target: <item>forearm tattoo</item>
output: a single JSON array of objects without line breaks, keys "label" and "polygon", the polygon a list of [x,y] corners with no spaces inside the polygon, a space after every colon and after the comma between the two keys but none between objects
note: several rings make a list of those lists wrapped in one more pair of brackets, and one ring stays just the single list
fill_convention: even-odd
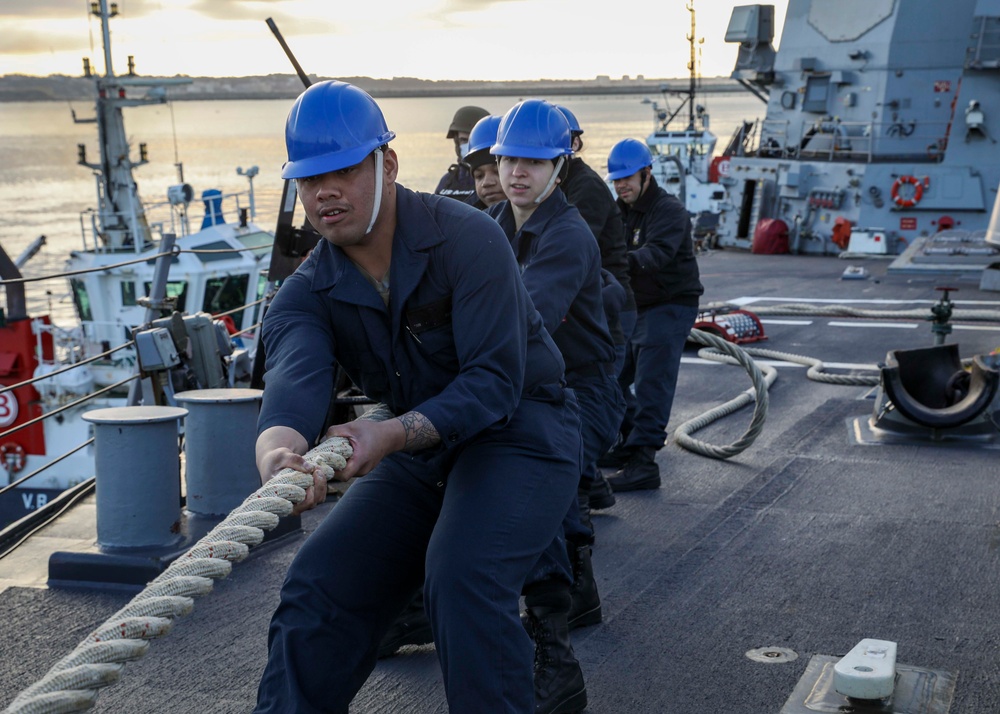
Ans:
[{"label": "forearm tattoo", "polygon": [[440,442],[440,436],[431,422],[420,413],[411,411],[406,413],[399,417],[405,431],[406,436],[403,451],[416,451],[433,446]]}]

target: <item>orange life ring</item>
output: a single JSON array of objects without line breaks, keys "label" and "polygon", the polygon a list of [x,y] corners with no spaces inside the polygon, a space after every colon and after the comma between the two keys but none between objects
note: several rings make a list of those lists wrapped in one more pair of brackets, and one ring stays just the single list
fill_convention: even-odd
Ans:
[{"label": "orange life ring", "polygon": [[17,443],[9,442],[0,445],[0,471],[9,469],[14,473],[22,471],[26,464],[26,458],[24,448]]},{"label": "orange life ring", "polygon": [[[921,200],[924,186],[922,181],[916,177],[911,175],[905,175],[897,178],[893,184],[891,190],[891,196],[898,207],[907,208],[915,206]],[[910,184],[914,187],[912,198],[904,198],[899,195],[899,189],[904,184]]]}]

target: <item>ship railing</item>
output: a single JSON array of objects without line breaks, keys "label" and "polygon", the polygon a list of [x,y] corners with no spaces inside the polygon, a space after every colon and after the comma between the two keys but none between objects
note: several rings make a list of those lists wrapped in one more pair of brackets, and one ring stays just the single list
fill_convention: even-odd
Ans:
[{"label": "ship railing", "polygon": [[[130,338],[130,330],[120,322],[102,321],[81,321],[78,326],[68,328],[36,320],[34,330],[37,336],[39,361],[38,374],[46,373],[50,377],[63,375],[60,379],[53,379],[44,385],[51,398],[61,401],[64,393],[77,394],[76,384],[85,384],[90,378],[97,384],[105,384],[135,370],[136,364],[134,342]],[[96,373],[73,375],[67,374],[76,366],[91,364],[108,368],[111,378],[103,378]],[[53,358],[49,360],[42,357],[41,344],[44,333],[51,335],[53,347]],[[78,381],[72,382],[75,375]]]},{"label": "ship railing", "polygon": [[[128,343],[103,353],[65,366],[55,370],[38,373],[31,378],[9,386],[0,386],[0,394],[33,385],[42,396],[42,402],[47,407],[41,415],[22,422],[0,433],[0,441],[48,419],[65,419],[65,413],[76,409],[98,398],[119,393],[141,375],[135,373],[115,383],[104,386],[82,395],[69,388],[62,389],[57,378],[63,378],[74,370],[81,370],[88,364],[107,357],[113,352],[124,349],[135,343]],[[8,463],[0,463],[0,470],[7,471],[7,484],[0,488],[0,495],[44,474],[60,463],[93,443],[93,436],[58,456],[52,458],[35,470],[16,479],[12,478],[17,469]],[[34,323],[40,325],[40,320]]]},{"label": "ship railing", "polygon": [[[131,230],[133,234],[147,232],[152,245],[143,241],[133,241],[127,247],[128,251],[138,253],[148,250],[161,242],[164,234],[169,233],[182,237],[201,230],[202,224],[213,225],[227,223],[244,227],[256,218],[254,195],[252,185],[249,190],[215,194],[184,200],[192,193],[177,192],[180,197],[168,191],[168,200],[144,204],[143,215],[137,216],[131,211],[109,212],[103,215],[104,225],[141,226]],[[84,252],[106,253],[123,252],[109,246],[102,236],[101,216],[93,207],[80,212],[80,228]],[[195,206],[199,200],[205,205],[200,212]],[[192,219],[192,213],[196,213],[197,217]]]},{"label": "ship railing", "polygon": [[795,136],[790,120],[762,120],[760,135],[756,150],[757,156],[773,158],[872,163],[883,161],[939,162],[943,159],[952,127],[952,122],[911,121],[900,119],[876,122],[847,122],[827,117],[806,128],[801,136]]}]

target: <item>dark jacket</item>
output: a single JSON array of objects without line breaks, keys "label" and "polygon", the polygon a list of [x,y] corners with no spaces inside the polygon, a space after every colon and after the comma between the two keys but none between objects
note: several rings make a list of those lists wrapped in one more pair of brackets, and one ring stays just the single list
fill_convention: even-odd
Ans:
[{"label": "dark jacket", "polygon": [[697,307],[703,290],[693,246],[691,220],[685,207],[680,200],[659,187],[653,177],[646,191],[631,207],[619,199],[617,203],[622,214],[626,234],[631,282],[638,308],[667,303]]},{"label": "dark jacket", "polygon": [[476,195],[474,179],[471,172],[465,164],[451,164],[448,170],[439,181],[433,194],[447,196],[464,202]]},{"label": "dark jacket", "polygon": [[597,245],[575,207],[570,206],[562,192],[554,191],[533,213],[520,230],[516,230],[514,217],[508,201],[503,201],[487,209],[488,214],[494,217],[507,235],[522,273],[522,280],[547,329],[552,336],[564,359],[568,380],[574,370],[612,364],[615,356],[614,345],[608,328],[603,301],[600,256]]},{"label": "dark jacket", "polygon": [[625,235],[620,211],[609,187],[597,173],[579,157],[572,157],[568,164],[568,171],[561,187],[568,201],[575,206],[597,240],[601,256],[602,266],[613,274],[624,290],[626,300],[621,310],[634,310],[636,306],[630,282]]}]

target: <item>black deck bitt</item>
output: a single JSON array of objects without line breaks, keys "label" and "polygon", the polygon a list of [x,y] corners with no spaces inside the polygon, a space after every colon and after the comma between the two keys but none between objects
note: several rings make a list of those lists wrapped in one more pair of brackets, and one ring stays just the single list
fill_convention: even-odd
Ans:
[{"label": "black deck bitt", "polygon": [[907,445],[911,446],[930,445],[941,448],[974,449],[1000,449],[1000,431],[987,421],[978,421],[951,429],[934,429],[914,424],[907,424],[900,421],[892,424],[893,428],[884,428],[890,423],[884,419],[879,426],[874,425],[872,417],[866,416],[850,417],[846,423],[848,433],[852,443],[865,446]]},{"label": "black deck bitt", "polygon": [[956,684],[956,676],[949,672],[897,664],[894,690],[892,696],[882,700],[863,700],[850,698],[834,691],[834,666],[841,658],[825,655],[814,655],[810,660],[805,671],[779,714],[813,714],[820,713],[843,714],[947,714],[950,710]]},{"label": "black deck bitt", "polygon": [[[90,550],[79,552],[56,551],[50,556],[48,567],[48,586],[56,588],[74,588],[110,590],[141,591],[147,583],[157,577],[177,558],[185,553],[222,520],[225,516],[213,517],[192,514],[185,511],[182,517],[183,540],[169,547],[124,549],[111,552],[101,550],[95,543]],[[262,544],[275,541],[287,535],[301,531],[301,517],[296,515],[282,518],[274,529],[266,531]]]}]

